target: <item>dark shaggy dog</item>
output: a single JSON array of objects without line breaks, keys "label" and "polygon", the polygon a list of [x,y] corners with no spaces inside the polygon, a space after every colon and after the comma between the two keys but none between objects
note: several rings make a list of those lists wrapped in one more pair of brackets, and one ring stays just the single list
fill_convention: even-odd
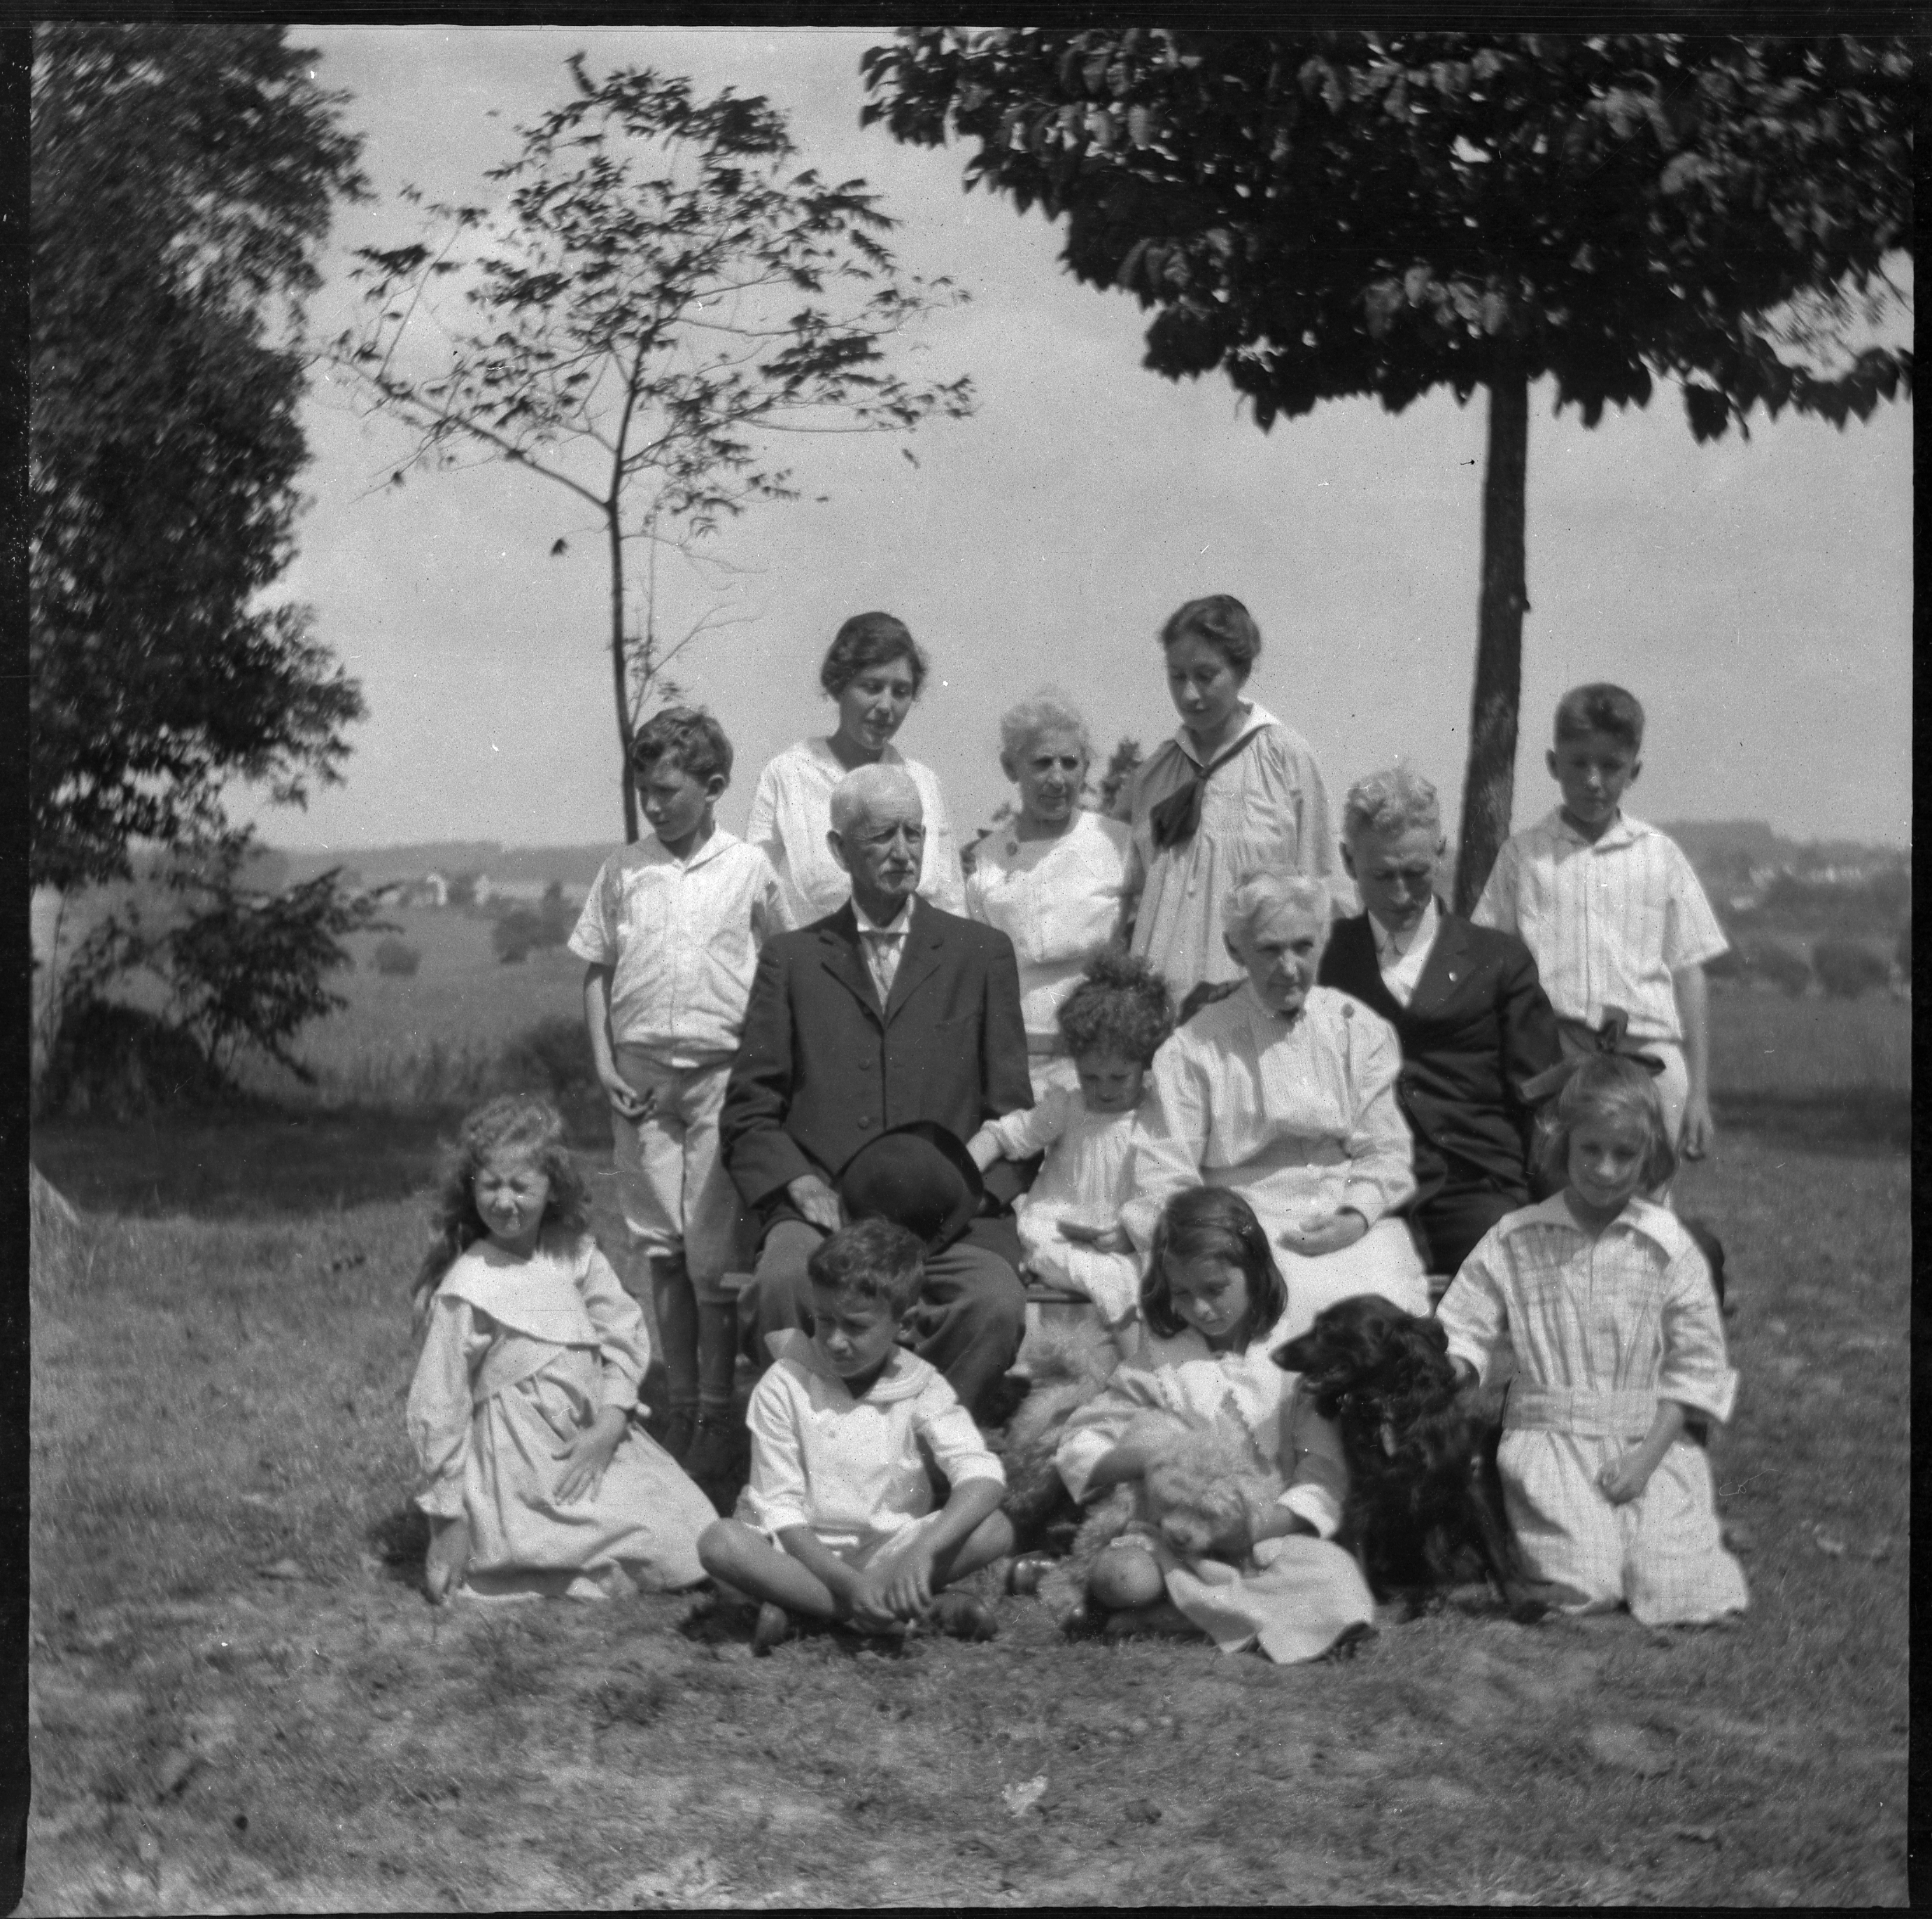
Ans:
[{"label": "dark shaggy dog", "polygon": [[1376,1598],[1420,1596],[1454,1584],[1486,1579],[1520,1620],[1538,1617],[1546,1608],[1528,1593],[1503,1513],[1492,1442],[1459,1392],[1443,1328],[1372,1295],[1343,1299],[1321,1312],[1310,1329],[1271,1356],[1284,1370],[1299,1374],[1321,1415],[1338,1423],[1351,1481],[1338,1539],[1357,1553]]}]

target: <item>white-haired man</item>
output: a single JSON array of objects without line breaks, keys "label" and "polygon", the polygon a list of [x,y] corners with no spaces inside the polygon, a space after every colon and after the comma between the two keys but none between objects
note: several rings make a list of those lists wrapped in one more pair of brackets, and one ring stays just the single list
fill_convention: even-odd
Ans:
[{"label": "white-haired man", "polygon": [[[1015,953],[1005,934],[945,912],[916,896],[925,836],[919,790],[899,768],[877,764],[851,772],[833,789],[828,845],[852,881],[849,903],[813,925],[769,941],[761,953],[719,1125],[728,1169],[762,1228],[753,1287],[740,1302],[763,1358],[767,1335],[798,1324],[809,1307],[806,1261],[841,1218],[836,1183],[860,1149],[910,1122],[932,1122],[964,1142],[988,1121],[1033,1103]],[[1011,1364],[1024,1329],[1024,1295],[1016,1275],[1018,1241],[1011,1218],[994,1216],[1020,1184],[1004,1163],[986,1175],[989,1207],[947,1243],[929,1248],[913,1350],[943,1372],[969,1409]]]},{"label": "white-haired man", "polygon": [[1149,1249],[1162,1206],[1174,1193],[1202,1183],[1232,1189],[1249,1201],[1268,1236],[1288,1285],[1290,1337],[1305,1330],[1322,1308],[1355,1293],[1374,1293],[1418,1314],[1429,1310],[1423,1263],[1405,1223],[1394,1215],[1414,1191],[1410,1134],[1395,1097],[1401,1052],[1390,1025],[1346,996],[1316,984],[1330,922],[1329,890],[1320,880],[1268,874],[1246,879],[1229,896],[1223,919],[1228,948],[1247,976],[1236,991],[1198,1013],[1156,1055],[1133,1154],[1135,1194],[1123,1221],[1137,1246]]},{"label": "white-haired man", "polygon": [[1396,1094],[1414,1139],[1417,1194],[1408,1209],[1432,1273],[1453,1276],[1483,1236],[1506,1213],[1530,1203],[1534,1110],[1523,1088],[1559,1061],[1558,1026],[1528,947],[1514,935],[1479,926],[1449,913],[1435,892],[1444,844],[1436,789],[1426,779],[1398,768],[1367,776],[1349,790],[1342,812],[1342,857],[1367,910],[1335,926],[1317,975],[1321,984],[1350,994],[1395,1027],[1403,1058]]}]

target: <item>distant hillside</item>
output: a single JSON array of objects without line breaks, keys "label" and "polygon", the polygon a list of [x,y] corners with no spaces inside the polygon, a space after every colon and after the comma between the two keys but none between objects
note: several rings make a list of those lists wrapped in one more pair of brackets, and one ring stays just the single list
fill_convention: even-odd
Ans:
[{"label": "distant hillside", "polygon": [[460,873],[484,874],[495,881],[560,881],[566,885],[587,888],[615,842],[586,845],[506,848],[500,842],[430,842],[369,848],[345,848],[326,852],[292,851],[285,854],[290,882],[298,882],[337,866],[358,874],[365,886],[418,878],[433,870],[448,878]]}]

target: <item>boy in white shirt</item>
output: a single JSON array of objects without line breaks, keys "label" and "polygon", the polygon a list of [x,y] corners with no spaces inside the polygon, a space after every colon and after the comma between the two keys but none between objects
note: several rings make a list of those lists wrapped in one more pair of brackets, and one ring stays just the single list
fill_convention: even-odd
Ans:
[{"label": "boy in white shirt", "polygon": [[700,710],[671,707],[652,716],[633,737],[631,774],[653,836],[623,848],[604,863],[568,944],[586,962],[584,1014],[597,1072],[614,1110],[619,1197],[631,1243],[650,1260],[652,1302],[668,1383],[665,1448],[698,1479],[719,1475],[728,1464],[736,1350],[736,1303],[723,1276],[749,1263],[752,1230],[718,1152],[718,1119],[762,942],[784,925],[777,878],[764,854],[715,824],[714,806],[729,782],[733,749],[718,722]]},{"label": "boy in white shirt", "polygon": [[1729,947],[1689,860],[1667,835],[1622,812],[1621,798],[1640,773],[1644,711],[1629,692],[1605,682],[1575,687],[1558,701],[1547,767],[1562,788],[1562,804],[1536,825],[1511,836],[1501,851],[1472,917],[1474,923],[1518,935],[1534,953],[1541,984],[1558,1016],[1565,1056],[1596,1050],[1608,1008],[1625,1014],[1624,1047],[1662,1061],[1658,1084],[1672,1144],[1684,1159],[1703,1158],[1714,1135],[1708,1092],[1708,1045],[1705,964]]},{"label": "boy in white shirt", "polygon": [[[754,1389],[746,1413],[752,1442],[751,1474],[734,1517],[709,1527],[698,1542],[700,1563],[721,1584],[761,1602],[752,1646],[763,1654],[792,1635],[794,1614],[884,1633],[920,1619],[960,1638],[988,1638],[997,1629],[989,1608],[970,1595],[938,1590],[1013,1551],[1013,1530],[1001,1509],[1004,1472],[943,1374],[896,1341],[902,1318],[917,1304],[924,1276],[922,1243],[903,1227],[869,1218],[830,1234],[810,1256],[812,1330],[785,1329],[769,1337],[775,1361]],[[928,1453],[951,1488],[946,1504],[935,1511]]]}]

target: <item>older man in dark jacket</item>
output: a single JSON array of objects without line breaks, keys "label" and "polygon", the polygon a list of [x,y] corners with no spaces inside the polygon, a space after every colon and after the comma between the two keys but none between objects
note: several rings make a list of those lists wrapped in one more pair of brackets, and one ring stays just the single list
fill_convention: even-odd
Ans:
[{"label": "older man in dark jacket", "polygon": [[[762,1358],[766,1335],[800,1323],[810,1308],[806,1267],[812,1251],[840,1221],[838,1176],[861,1147],[910,1121],[933,1121],[963,1141],[988,1119],[1033,1104],[1014,952],[1004,934],[938,909],[916,895],[925,834],[917,788],[896,767],[861,767],[834,789],[830,844],[852,878],[852,901],[825,920],[769,941],[761,955],[719,1125],[727,1167],[762,1230],[753,1286],[746,1296]],[[969,1408],[1013,1360],[1024,1329],[1024,1295],[1016,1275],[1018,1240],[1011,1218],[994,1216],[1017,1188],[1003,1164],[988,1173],[986,1209],[956,1238],[928,1250],[925,1292],[912,1317],[914,1350],[943,1371]]]},{"label": "older man in dark jacket", "polygon": [[1523,1087],[1559,1058],[1557,1023],[1528,948],[1516,937],[1480,928],[1447,911],[1434,891],[1444,845],[1436,791],[1427,780],[1398,770],[1369,776],[1349,791],[1342,812],[1342,857],[1368,910],[1336,925],[1319,966],[1319,983],[1349,993],[1395,1026],[1404,1057],[1397,1097],[1413,1136],[1418,1192],[1408,1212],[1431,1273],[1452,1275],[1491,1225],[1531,1199],[1534,1113]]}]

